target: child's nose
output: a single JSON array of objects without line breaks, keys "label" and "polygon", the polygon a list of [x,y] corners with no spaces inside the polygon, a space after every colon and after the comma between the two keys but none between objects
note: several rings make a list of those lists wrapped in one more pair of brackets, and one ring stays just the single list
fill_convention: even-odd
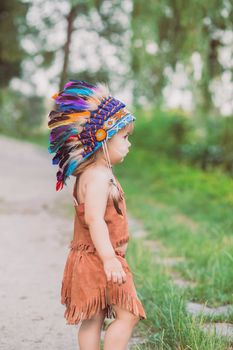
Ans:
[{"label": "child's nose", "polygon": [[130,148],[131,144],[128,140],[128,145]]}]

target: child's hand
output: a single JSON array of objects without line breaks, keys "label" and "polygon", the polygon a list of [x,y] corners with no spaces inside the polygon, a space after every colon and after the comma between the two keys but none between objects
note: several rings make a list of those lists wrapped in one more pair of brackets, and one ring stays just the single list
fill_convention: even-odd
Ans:
[{"label": "child's hand", "polygon": [[120,285],[126,282],[126,274],[122,267],[122,265],[120,261],[115,257],[111,257],[113,258],[106,259],[103,264],[105,273],[106,273],[107,279],[107,281],[111,281],[111,279],[114,283],[118,283]]}]

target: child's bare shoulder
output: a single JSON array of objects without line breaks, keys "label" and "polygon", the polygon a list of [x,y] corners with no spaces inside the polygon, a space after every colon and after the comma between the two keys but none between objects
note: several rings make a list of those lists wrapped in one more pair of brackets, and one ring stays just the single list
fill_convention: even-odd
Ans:
[{"label": "child's bare shoulder", "polygon": [[111,176],[109,170],[102,166],[94,166],[96,167],[91,167],[86,169],[83,173],[82,175],[83,177],[83,182],[87,185],[91,183],[99,184],[103,183],[107,183],[110,182]]},{"label": "child's bare shoulder", "polygon": [[107,200],[109,195],[111,174],[108,169],[101,168],[96,166],[91,169],[86,169],[85,174],[85,182],[86,186],[85,191],[85,220],[86,222],[95,215],[96,216],[100,215],[104,215],[106,208]]}]

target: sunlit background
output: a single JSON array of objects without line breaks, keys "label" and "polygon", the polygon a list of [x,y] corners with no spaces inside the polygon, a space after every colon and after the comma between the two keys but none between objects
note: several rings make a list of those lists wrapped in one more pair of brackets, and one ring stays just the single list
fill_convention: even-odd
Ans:
[{"label": "sunlit background", "polygon": [[[153,1],[145,2],[140,0],[108,1],[48,1],[44,0],[26,1],[2,1],[1,8],[1,87],[0,94],[2,109],[0,132],[26,136],[27,132],[45,131],[47,126],[47,110],[52,107],[52,95],[63,88],[65,81],[74,78],[92,82],[103,81],[108,83],[112,93],[125,102],[134,110],[144,110],[140,115],[140,120],[154,108],[176,114],[171,119],[171,127],[184,129],[187,118],[194,134],[184,145],[177,133],[177,139],[183,157],[193,160],[207,152],[213,162],[220,164],[232,172],[232,159],[227,153],[231,146],[232,134],[229,129],[232,125],[233,103],[233,85],[232,78],[233,56],[232,1],[225,0],[208,3],[196,1]],[[151,116],[155,117],[156,112],[152,112]],[[230,161],[231,164],[222,164]]]},{"label": "sunlit background", "polygon": [[[32,1],[2,0],[0,6],[0,140],[5,140],[2,147],[1,164],[8,164],[0,174],[5,175],[11,161],[4,163],[5,149],[9,151],[12,138],[21,144],[25,141],[38,144],[47,155],[48,139],[48,115],[53,106],[52,95],[61,90],[69,79],[85,80],[92,83],[103,82],[107,83],[113,96],[124,101],[136,117],[135,130],[130,139],[132,146],[125,160],[115,170],[127,197],[127,204],[132,221],[139,220],[145,229],[144,239],[146,248],[135,239],[129,247],[128,258],[134,272],[139,294],[148,315],[148,320],[138,330],[146,345],[138,345],[137,349],[177,349],[213,350],[232,349],[233,317],[232,305],[233,257],[233,181],[233,4],[231,0],[111,0],[66,1],[62,0],[36,0]],[[46,164],[54,173],[54,184],[47,183],[55,193],[55,166],[41,162],[39,168],[34,164],[35,173],[45,181]],[[208,336],[199,329],[225,330],[226,337]],[[30,185],[38,190],[35,201],[41,196],[46,185],[40,182],[40,186]],[[210,307],[202,318],[196,315],[203,305]],[[14,180],[16,184],[15,194],[20,187],[16,171]],[[24,151],[30,161],[31,154],[24,145]],[[1,197],[7,196],[8,190],[4,186]],[[153,251],[151,257],[148,252],[149,246]],[[18,171],[24,166],[19,162]]]}]

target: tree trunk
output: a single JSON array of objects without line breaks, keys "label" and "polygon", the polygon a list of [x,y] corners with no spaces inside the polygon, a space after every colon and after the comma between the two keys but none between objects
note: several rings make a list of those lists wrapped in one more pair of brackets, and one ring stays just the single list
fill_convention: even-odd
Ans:
[{"label": "tree trunk", "polygon": [[77,6],[72,7],[67,17],[67,38],[64,47],[64,59],[63,64],[60,81],[59,87],[59,91],[61,91],[63,88],[67,78],[67,74],[69,58],[70,48],[71,40],[73,29],[73,25],[74,19],[75,19],[78,12],[80,6],[79,5],[75,5]]}]

